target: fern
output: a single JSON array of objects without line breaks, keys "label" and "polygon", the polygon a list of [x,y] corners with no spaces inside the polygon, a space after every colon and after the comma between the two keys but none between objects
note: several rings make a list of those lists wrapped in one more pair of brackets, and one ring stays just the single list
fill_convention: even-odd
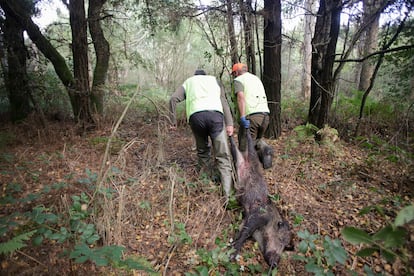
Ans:
[{"label": "fern", "polygon": [[309,138],[313,138],[315,134],[319,129],[318,127],[310,123],[306,123],[306,125],[300,125],[294,128],[295,133],[296,132],[299,139],[300,140],[304,140]]},{"label": "fern", "polygon": [[23,242],[29,240],[37,231],[38,230],[34,230],[29,232],[21,234],[4,243],[0,243],[0,254],[8,254],[20,249],[26,246],[27,245]]}]

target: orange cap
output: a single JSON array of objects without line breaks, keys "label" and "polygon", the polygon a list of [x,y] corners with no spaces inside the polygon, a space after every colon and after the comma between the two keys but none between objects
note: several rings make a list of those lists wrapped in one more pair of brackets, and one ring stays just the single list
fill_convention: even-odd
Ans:
[{"label": "orange cap", "polygon": [[244,68],[247,72],[247,65],[246,65],[242,63],[237,63],[233,65],[232,69],[232,73],[238,71],[242,71],[243,69]]}]

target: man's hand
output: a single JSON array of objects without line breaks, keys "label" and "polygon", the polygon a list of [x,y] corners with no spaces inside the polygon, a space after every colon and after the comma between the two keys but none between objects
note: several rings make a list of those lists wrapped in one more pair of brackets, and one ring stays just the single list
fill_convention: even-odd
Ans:
[{"label": "man's hand", "polygon": [[241,124],[244,128],[248,129],[250,125],[250,120],[247,120],[245,116],[242,116],[240,119]]},{"label": "man's hand", "polygon": [[234,127],[232,126],[226,126],[226,132],[228,136],[232,136],[234,132]]}]

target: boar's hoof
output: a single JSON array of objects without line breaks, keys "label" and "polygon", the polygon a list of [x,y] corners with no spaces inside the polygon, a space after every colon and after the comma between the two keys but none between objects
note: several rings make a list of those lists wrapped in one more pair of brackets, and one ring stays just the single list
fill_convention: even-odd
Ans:
[{"label": "boar's hoof", "polygon": [[233,262],[234,261],[238,261],[240,258],[240,256],[236,250],[235,252],[231,253],[229,257],[229,260]]}]

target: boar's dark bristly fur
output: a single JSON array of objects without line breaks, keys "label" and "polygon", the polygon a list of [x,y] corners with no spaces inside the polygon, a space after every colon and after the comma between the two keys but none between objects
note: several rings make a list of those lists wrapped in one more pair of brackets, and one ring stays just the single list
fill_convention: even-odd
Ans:
[{"label": "boar's dark bristly fur", "polygon": [[266,261],[271,268],[277,267],[280,257],[284,249],[290,246],[291,240],[291,232],[288,222],[283,219],[274,203],[269,199],[267,185],[263,176],[262,169],[262,165],[259,160],[250,135],[247,130],[247,152],[242,153],[236,146],[233,138],[230,137],[232,155],[236,167],[237,177],[238,178],[235,184],[236,196],[239,203],[243,208],[244,215],[240,231],[233,242],[233,246],[235,250],[234,258],[238,253],[247,239],[253,237],[258,243],[261,251]]},{"label": "boar's dark bristly fur", "polygon": [[257,152],[258,156],[259,159],[262,164],[264,169],[267,169],[272,167],[272,161],[274,153],[274,152],[271,146],[270,146],[262,139],[261,139],[257,141],[255,148]]}]

